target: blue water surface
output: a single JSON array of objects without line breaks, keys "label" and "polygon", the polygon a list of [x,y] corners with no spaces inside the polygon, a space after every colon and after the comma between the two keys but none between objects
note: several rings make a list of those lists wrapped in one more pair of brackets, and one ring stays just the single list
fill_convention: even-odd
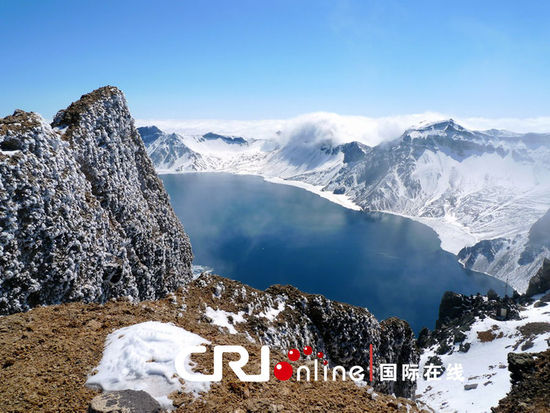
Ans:
[{"label": "blue water surface", "polygon": [[259,289],[264,289],[273,284],[291,284],[305,292],[323,294],[328,298],[368,308],[379,320],[394,316],[406,319],[417,333],[424,325],[433,329],[442,293],[448,290],[469,294],[495,289],[501,295],[505,290],[505,284],[491,277],[464,269],[457,261],[456,256],[442,250],[436,233],[429,227],[405,218],[382,213],[366,213],[347,209],[299,188],[265,182],[261,177],[211,173],[161,175],[176,212],[190,237],[195,258],[193,263],[212,267],[215,273],[240,281]]}]

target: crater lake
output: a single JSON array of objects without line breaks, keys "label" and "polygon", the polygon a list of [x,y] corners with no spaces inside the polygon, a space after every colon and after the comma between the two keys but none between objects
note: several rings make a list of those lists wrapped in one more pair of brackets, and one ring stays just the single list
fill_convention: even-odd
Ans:
[{"label": "crater lake", "polygon": [[457,261],[456,256],[441,249],[439,239],[433,229],[409,219],[382,213],[368,213],[347,209],[300,188],[266,182],[261,177],[218,173],[187,173],[161,175],[175,211],[190,237],[194,255],[194,264],[208,266],[217,274],[240,281],[258,289],[264,289],[273,284],[290,284],[307,293],[322,294],[331,299],[367,308],[380,320],[393,316],[407,320],[417,333],[424,326],[432,329],[437,318],[439,303],[444,292],[448,290],[466,294],[485,293],[491,288],[501,295],[505,292],[505,283],[489,276],[464,269]]}]

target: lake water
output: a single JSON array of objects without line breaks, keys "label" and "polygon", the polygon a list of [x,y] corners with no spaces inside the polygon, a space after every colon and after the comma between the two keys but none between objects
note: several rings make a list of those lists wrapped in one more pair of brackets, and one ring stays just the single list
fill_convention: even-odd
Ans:
[{"label": "lake water", "polygon": [[469,294],[486,291],[491,287],[502,295],[505,284],[491,277],[463,269],[454,256],[440,249],[440,243],[435,232],[428,227],[408,219],[386,214],[371,214],[346,209],[303,189],[265,182],[261,177],[210,173],[161,176],[176,212],[190,237],[195,256],[194,263],[211,267],[215,273],[240,281],[259,289],[264,289],[273,284],[291,284],[305,292],[323,294],[328,298],[368,308],[380,321],[393,315],[407,320],[417,333],[422,326],[434,327],[442,294],[448,290]]}]

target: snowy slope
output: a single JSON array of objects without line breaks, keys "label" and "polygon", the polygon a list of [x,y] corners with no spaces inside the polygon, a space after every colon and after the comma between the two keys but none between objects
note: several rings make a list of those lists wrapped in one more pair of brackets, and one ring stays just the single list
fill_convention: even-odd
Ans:
[{"label": "snowy slope", "polygon": [[[459,350],[460,344],[454,344],[454,352],[439,356],[446,370],[438,380],[419,380],[417,390],[419,399],[442,413],[450,412],[469,413],[490,412],[490,407],[496,406],[500,400],[507,394],[511,387],[507,358],[508,353],[539,352],[546,350],[550,339],[550,311],[548,306],[535,307],[534,303],[520,311],[521,320],[512,320],[500,321],[487,317],[483,320],[477,319],[469,330],[465,332],[466,337],[464,341],[470,344],[469,350],[465,352]],[[420,371],[436,353],[437,345],[422,353],[420,364]],[[462,374],[456,369],[449,367],[457,364],[462,367]],[[463,380],[457,380],[461,374]]]},{"label": "snowy slope", "polygon": [[[530,228],[550,210],[550,135],[524,134],[493,130],[482,132],[466,130],[451,119],[410,129],[397,139],[370,147],[357,142],[342,143],[342,137],[309,125],[281,132],[268,139],[254,140],[216,135],[190,136],[164,134],[148,145],[148,151],[159,172],[205,171],[256,174],[276,182],[283,180],[311,190],[347,206],[351,203],[365,210],[382,211],[409,217],[432,227],[442,240],[442,248],[460,256],[460,261],[466,266],[509,281],[518,291],[525,291],[528,280],[538,269],[550,246],[545,240],[543,248],[530,248],[528,244]],[[542,236],[550,239],[549,231]]]}]

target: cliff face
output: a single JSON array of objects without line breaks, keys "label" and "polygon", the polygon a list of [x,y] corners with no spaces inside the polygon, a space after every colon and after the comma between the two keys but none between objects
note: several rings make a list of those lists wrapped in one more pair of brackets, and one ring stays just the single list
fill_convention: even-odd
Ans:
[{"label": "cliff face", "polygon": [[191,276],[192,251],[188,238],[172,209],[162,184],[156,175],[132,119],[122,92],[113,87],[104,87],[86,95],[56,115],[53,124],[49,125],[37,114],[20,111],[0,120],[0,315],[22,311],[38,305],[80,300],[89,301],[104,301],[112,297],[129,296],[138,299],[152,299],[157,298],[185,283]]}]

